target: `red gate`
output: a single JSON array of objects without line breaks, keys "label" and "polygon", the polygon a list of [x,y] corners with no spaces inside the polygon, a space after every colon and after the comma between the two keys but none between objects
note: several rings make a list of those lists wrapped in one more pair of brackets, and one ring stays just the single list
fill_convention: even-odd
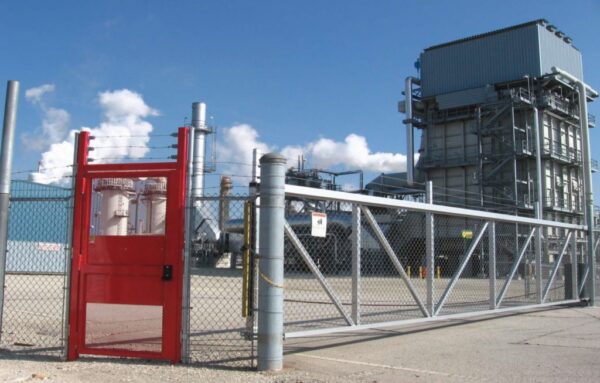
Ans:
[{"label": "red gate", "polygon": [[178,363],[181,357],[181,318],[184,230],[184,219],[187,149],[187,127],[178,130],[178,153],[176,162],[111,164],[88,164],[89,132],[80,132],[77,153],[77,159],[73,229],[73,249],[69,323],[69,360],[77,359],[80,354],[90,354],[160,359]]}]

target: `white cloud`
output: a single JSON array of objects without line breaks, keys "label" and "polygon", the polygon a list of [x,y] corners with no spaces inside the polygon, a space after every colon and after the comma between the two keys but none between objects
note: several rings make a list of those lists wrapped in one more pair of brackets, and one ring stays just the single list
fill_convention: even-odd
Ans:
[{"label": "white cloud", "polygon": [[[158,111],[148,106],[141,95],[127,89],[120,90],[101,92],[98,99],[100,107],[103,111],[104,119],[96,128],[82,127],[82,130],[88,130],[95,138],[94,145],[97,149],[91,152],[90,157],[95,159],[95,163],[102,162],[114,162],[126,157],[133,158],[142,158],[150,150],[147,145],[150,139],[149,135],[153,129],[152,125],[143,118],[158,115]],[[33,181],[43,183],[69,183],[68,178],[64,178],[70,175],[74,149],[75,130],[71,130],[67,137],[63,137],[50,145],[49,150],[42,154],[39,172],[31,173],[30,177]]]},{"label": "white cloud", "polygon": [[43,96],[47,93],[54,92],[55,88],[55,84],[45,84],[38,87],[31,88],[26,90],[25,95],[27,100],[33,103],[37,103],[41,102]]},{"label": "white cloud", "polygon": [[400,153],[382,152],[372,152],[365,137],[355,134],[350,134],[342,141],[337,141],[327,138],[322,138],[304,145],[290,145],[278,148],[259,140],[259,134],[254,128],[246,124],[225,128],[218,150],[218,158],[223,164],[226,171],[233,175],[247,176],[251,174],[252,152],[254,148],[258,148],[264,153],[271,151],[277,151],[287,158],[289,167],[296,166],[299,155],[303,154],[312,167],[327,169],[340,166],[345,169],[358,169],[374,172],[400,172],[406,170],[406,156]]},{"label": "white cloud", "polygon": [[43,96],[56,90],[54,84],[45,84],[38,87],[28,89],[25,93],[26,99],[33,104],[39,106],[43,113],[42,122],[41,127],[32,132],[28,132],[21,135],[21,139],[23,143],[28,149],[35,150],[41,150],[53,143],[62,140],[67,132],[70,121],[70,115],[66,110],[47,106]]}]

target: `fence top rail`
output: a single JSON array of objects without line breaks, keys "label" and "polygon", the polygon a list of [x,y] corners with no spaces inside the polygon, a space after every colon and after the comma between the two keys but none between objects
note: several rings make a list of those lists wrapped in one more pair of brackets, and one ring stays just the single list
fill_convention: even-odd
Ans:
[{"label": "fence top rail", "polygon": [[484,219],[496,221],[523,224],[581,230],[587,230],[587,226],[525,217],[505,214],[440,205],[370,196],[366,195],[306,187],[286,184],[285,189],[286,196],[344,202],[387,208],[405,209],[414,211],[425,212],[469,218]]}]

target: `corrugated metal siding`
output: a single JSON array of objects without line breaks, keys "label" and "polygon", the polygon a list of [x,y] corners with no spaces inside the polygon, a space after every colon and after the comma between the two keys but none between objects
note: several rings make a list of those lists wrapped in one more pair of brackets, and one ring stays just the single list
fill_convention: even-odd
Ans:
[{"label": "corrugated metal siding", "polygon": [[580,52],[571,45],[566,43],[561,39],[541,25],[538,25],[541,62],[541,74],[547,74],[552,73],[552,67],[557,66],[566,71],[583,80],[582,57]]},{"label": "corrugated metal siding", "polygon": [[539,63],[537,25],[531,25],[520,29],[510,30],[505,32],[425,51],[421,55],[421,70],[422,92],[425,97],[483,86],[508,81],[522,77],[526,74],[536,76],[540,73]]},{"label": "corrugated metal siding", "polygon": [[427,97],[520,79],[525,75],[538,76],[549,73],[552,66],[558,66],[578,76],[582,75],[581,54],[571,45],[566,43],[538,24],[530,24],[516,29],[512,29],[482,37],[441,46],[426,50],[421,55],[421,71],[422,95]]}]

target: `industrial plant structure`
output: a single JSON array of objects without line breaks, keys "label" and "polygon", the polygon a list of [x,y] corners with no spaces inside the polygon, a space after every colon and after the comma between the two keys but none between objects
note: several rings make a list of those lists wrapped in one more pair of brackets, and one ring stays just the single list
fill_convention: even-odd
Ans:
[{"label": "industrial plant structure", "polygon": [[[513,214],[534,216],[535,201],[542,201],[543,217],[550,220],[580,223],[584,212],[582,138],[578,92],[575,84],[560,73],[562,69],[583,82],[582,56],[569,37],[545,20],[538,20],[430,47],[422,52],[419,59],[420,79],[410,77],[406,79],[405,101],[400,103],[401,112],[406,113],[408,166],[407,183],[433,181],[434,187],[446,189],[445,195],[435,195],[435,202],[453,204]],[[414,170],[411,161],[414,149],[413,128],[420,130],[419,160]],[[598,95],[593,91],[588,90],[588,102]],[[595,127],[595,120],[589,117],[589,128]]]}]

